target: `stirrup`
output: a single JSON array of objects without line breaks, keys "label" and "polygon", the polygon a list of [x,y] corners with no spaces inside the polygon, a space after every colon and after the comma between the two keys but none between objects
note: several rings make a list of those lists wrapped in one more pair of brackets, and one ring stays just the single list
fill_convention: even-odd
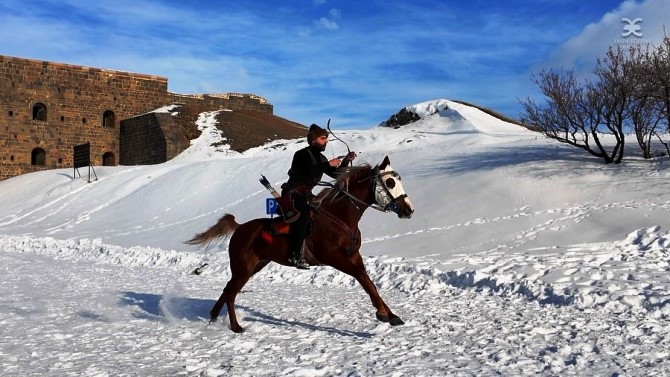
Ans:
[{"label": "stirrup", "polygon": [[299,269],[309,270],[309,263],[308,265],[303,257],[293,258],[295,257],[291,257],[288,259],[288,263],[293,266]]}]

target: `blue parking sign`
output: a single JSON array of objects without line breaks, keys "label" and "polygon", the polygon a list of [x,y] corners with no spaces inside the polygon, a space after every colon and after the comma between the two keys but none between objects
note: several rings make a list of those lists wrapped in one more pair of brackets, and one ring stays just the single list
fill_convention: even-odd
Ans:
[{"label": "blue parking sign", "polygon": [[277,214],[277,210],[278,206],[277,202],[275,198],[267,198],[266,201],[266,214],[271,215]]}]

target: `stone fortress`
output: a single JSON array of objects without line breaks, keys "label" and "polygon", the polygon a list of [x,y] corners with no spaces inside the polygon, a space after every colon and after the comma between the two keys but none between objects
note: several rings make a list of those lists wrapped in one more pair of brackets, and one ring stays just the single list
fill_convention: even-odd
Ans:
[{"label": "stone fortress", "polygon": [[[194,122],[199,112],[228,109],[239,112],[221,123],[232,123],[244,133],[249,131],[244,120],[262,120],[266,124],[281,123],[291,131],[285,138],[304,136],[304,126],[273,116],[273,107],[262,97],[250,94],[220,94],[184,95],[169,92],[167,78],[156,76],[5,56],[0,55],[0,180],[35,171],[73,166],[73,146],[90,142],[92,165],[129,165],[161,163],[171,159],[190,145],[190,140],[199,135]],[[156,109],[177,103],[183,111],[177,118],[167,113],[151,112]],[[258,135],[261,140],[268,140],[266,135]]]}]

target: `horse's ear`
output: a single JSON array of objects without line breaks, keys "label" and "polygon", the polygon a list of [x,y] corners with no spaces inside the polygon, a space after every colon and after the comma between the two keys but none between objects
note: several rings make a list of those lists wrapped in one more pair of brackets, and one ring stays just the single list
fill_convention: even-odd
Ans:
[{"label": "horse's ear", "polygon": [[380,166],[380,170],[382,170],[386,169],[387,166],[390,165],[390,161],[388,156],[385,156],[385,157],[381,165]]}]

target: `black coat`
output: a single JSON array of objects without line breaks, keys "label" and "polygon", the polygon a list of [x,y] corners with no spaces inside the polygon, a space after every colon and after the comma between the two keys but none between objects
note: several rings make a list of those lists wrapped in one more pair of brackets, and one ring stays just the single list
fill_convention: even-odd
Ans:
[{"label": "black coat", "polygon": [[324,173],[334,179],[338,168],[330,166],[327,158],[317,148],[309,146],[299,150],[294,154],[290,170],[288,171],[289,179],[286,184],[287,188],[291,188],[304,193],[310,192],[322,178]]}]

